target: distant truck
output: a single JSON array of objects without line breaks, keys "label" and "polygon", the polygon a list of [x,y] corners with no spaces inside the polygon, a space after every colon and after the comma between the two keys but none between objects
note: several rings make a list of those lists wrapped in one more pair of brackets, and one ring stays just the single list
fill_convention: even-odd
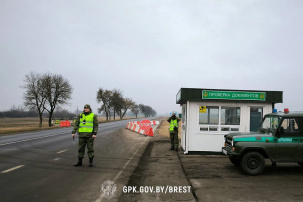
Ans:
[{"label": "distant truck", "polygon": [[225,135],[225,144],[221,151],[225,154],[229,156],[230,162],[241,168],[246,175],[259,175],[264,171],[265,165],[265,159],[270,159],[275,166],[277,162],[295,162],[302,166],[303,166],[303,112],[289,112],[287,108],[282,112],[276,112],[265,115],[258,132],[244,133],[232,133]]}]

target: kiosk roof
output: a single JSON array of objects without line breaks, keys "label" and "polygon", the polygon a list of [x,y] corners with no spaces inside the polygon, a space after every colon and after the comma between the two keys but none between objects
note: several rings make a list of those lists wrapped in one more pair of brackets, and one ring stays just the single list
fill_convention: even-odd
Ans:
[{"label": "kiosk roof", "polygon": [[194,88],[181,88],[176,96],[176,104],[182,104],[188,101],[200,101],[204,100],[220,102],[247,102],[268,103],[283,103],[283,91],[275,91],[253,90],[242,90],[220,89],[202,89]]}]

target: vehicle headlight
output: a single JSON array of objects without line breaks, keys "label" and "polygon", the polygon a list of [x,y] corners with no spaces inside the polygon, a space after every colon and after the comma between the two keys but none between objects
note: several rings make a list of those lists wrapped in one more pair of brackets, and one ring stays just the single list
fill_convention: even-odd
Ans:
[{"label": "vehicle headlight", "polygon": [[232,146],[234,146],[234,139],[232,139]]}]

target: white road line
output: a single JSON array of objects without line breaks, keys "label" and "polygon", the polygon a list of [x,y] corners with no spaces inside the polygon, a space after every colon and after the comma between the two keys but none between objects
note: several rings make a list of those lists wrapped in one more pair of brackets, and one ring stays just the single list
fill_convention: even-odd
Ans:
[{"label": "white road line", "polygon": [[[125,164],[123,167],[118,173],[113,180],[115,182],[119,177],[127,166],[132,160],[139,150],[144,144],[146,142],[142,142],[140,146],[132,156]],[[103,192],[95,202],[101,202],[104,197]]]},{"label": "white road line", "polygon": [[67,151],[67,149],[65,150],[59,151],[56,153],[62,153],[66,151]]},{"label": "white road line", "polygon": [[13,144],[23,142],[34,140],[39,139],[50,137],[56,136],[64,134],[67,134],[65,133],[60,133],[62,134],[58,134],[46,136],[39,137],[27,139],[25,140],[23,140],[12,142],[1,144],[0,145],[1,146]]},{"label": "white road line", "polygon": [[18,165],[20,166],[13,167],[13,168],[2,171],[1,173],[7,173],[20,168],[24,166],[25,165]]}]

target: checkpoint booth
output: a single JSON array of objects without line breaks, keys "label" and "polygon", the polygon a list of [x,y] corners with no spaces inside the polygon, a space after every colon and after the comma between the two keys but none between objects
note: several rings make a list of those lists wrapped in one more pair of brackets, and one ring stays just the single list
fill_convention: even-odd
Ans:
[{"label": "checkpoint booth", "polygon": [[181,145],[185,154],[192,151],[220,152],[224,144],[224,135],[233,132],[249,132],[258,130],[264,115],[272,112],[276,103],[283,103],[283,91],[244,90],[205,89],[185,88],[181,88],[176,96],[176,103],[181,105],[182,109]]}]

